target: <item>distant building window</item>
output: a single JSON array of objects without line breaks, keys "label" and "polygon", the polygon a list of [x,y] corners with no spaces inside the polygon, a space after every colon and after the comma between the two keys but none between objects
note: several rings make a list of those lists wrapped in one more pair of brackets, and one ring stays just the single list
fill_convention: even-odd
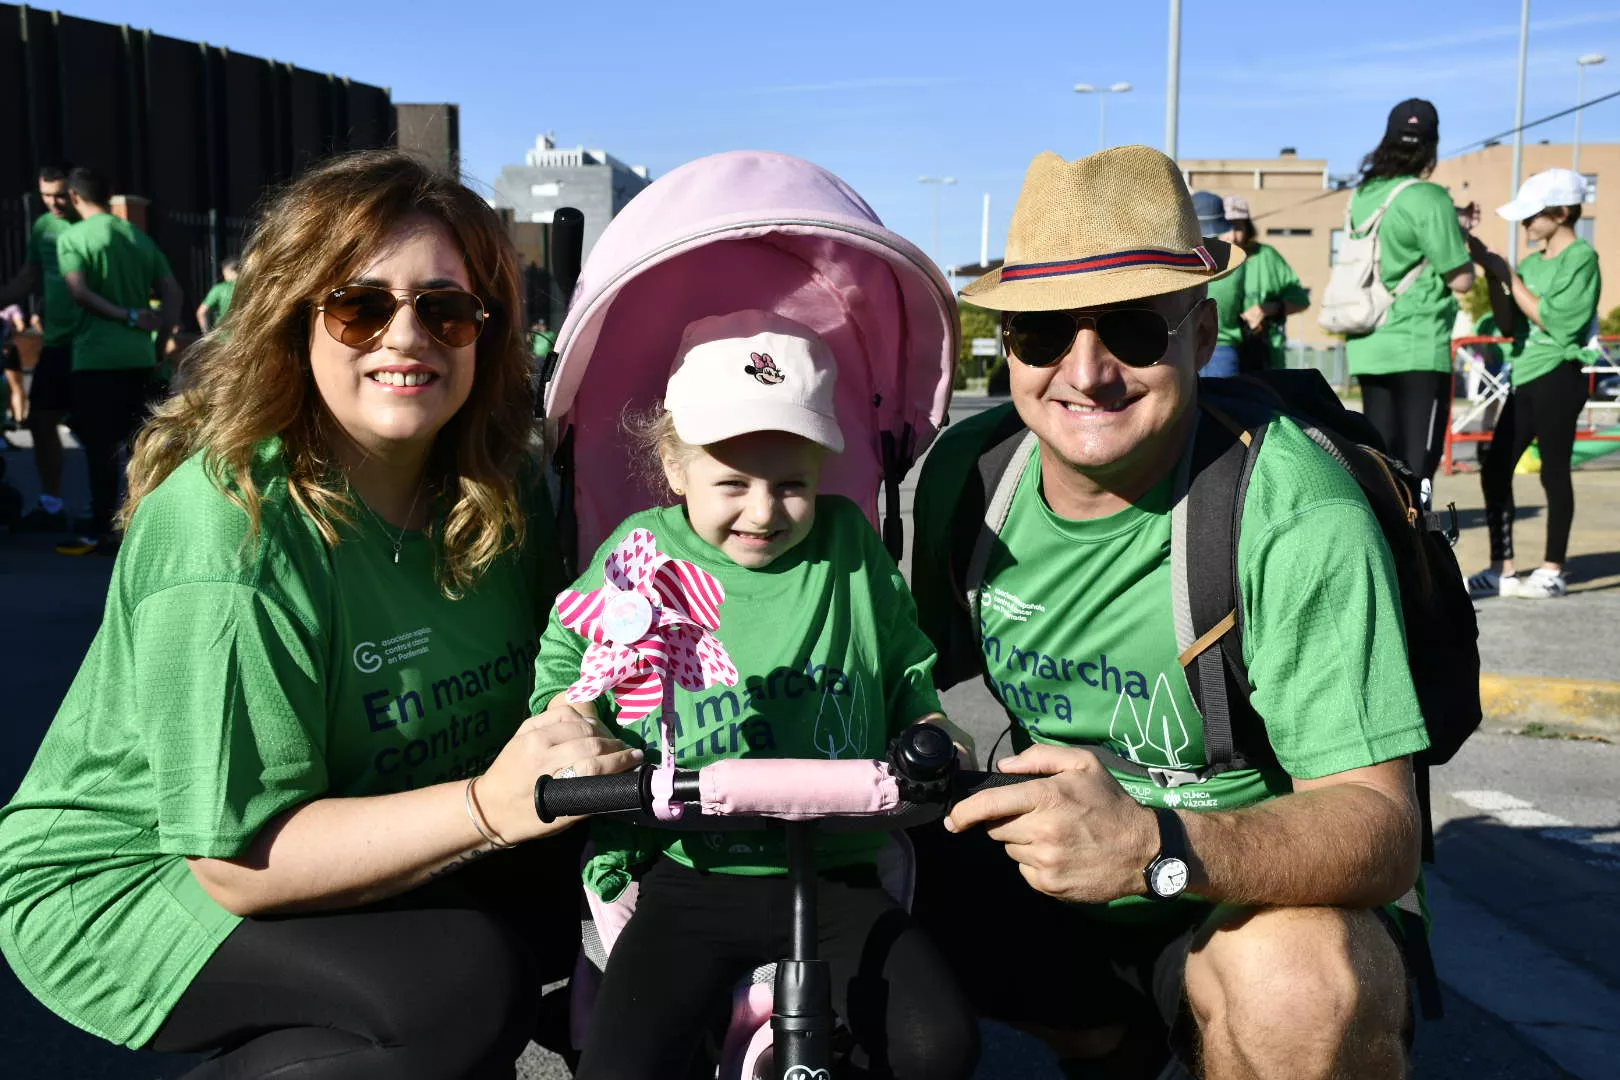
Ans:
[{"label": "distant building window", "polygon": [[1578,238],[1583,240],[1590,244],[1595,243],[1595,219],[1588,217],[1583,217],[1575,223],[1575,232]]},{"label": "distant building window", "polygon": [[554,214],[553,210],[531,212],[529,220],[534,223],[543,223],[550,224],[553,220]]},{"label": "distant building window", "polygon": [[1337,265],[1344,236],[1344,228],[1335,228],[1330,231],[1330,266]]},{"label": "distant building window", "polygon": [[531,184],[530,193],[532,197],[556,197],[560,195],[561,183],[555,182],[550,182]]},{"label": "distant building window", "polygon": [[1301,237],[1313,235],[1313,229],[1309,227],[1271,227],[1266,230],[1266,236],[1283,237]]},{"label": "distant building window", "polygon": [[1584,202],[1590,204],[1597,202],[1598,182],[1599,178],[1597,174],[1582,174],[1587,186]]}]

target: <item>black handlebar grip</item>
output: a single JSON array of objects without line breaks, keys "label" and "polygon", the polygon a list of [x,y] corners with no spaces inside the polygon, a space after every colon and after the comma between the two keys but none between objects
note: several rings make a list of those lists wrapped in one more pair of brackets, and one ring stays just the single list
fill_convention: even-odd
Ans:
[{"label": "black handlebar grip", "polygon": [[581,270],[584,224],[584,217],[581,211],[572,207],[560,207],[554,212],[551,224],[549,261],[552,277],[565,308],[571,300]]},{"label": "black handlebar grip", "polygon": [[1006,786],[1042,778],[1038,775],[1001,773],[997,772],[960,772],[951,777],[948,782],[948,801],[951,805],[980,791]]},{"label": "black handlebar grip", "polygon": [[534,799],[537,814],[543,822],[550,823],[558,817],[624,812],[643,809],[643,782],[642,769],[602,776],[558,778],[543,774],[536,782]]}]

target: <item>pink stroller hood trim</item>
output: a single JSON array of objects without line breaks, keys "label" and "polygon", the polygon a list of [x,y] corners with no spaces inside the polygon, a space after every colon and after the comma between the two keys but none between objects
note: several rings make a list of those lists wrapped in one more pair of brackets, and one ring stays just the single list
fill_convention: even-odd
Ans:
[{"label": "pink stroller hood trim", "polygon": [[[836,410],[847,448],[825,466],[821,490],[849,496],[875,521],[882,470],[882,432],[911,433],[899,450],[914,460],[926,449],[946,416],[959,335],[954,297],[946,280],[919,249],[887,228],[848,185],[821,167],[788,155],[747,151],[713,155],[677,168],[639,193],[605,229],[582,270],[572,307],[558,337],[559,365],[546,389],[546,407],[555,435],[572,431],[581,555],[592,551],[624,517],[664,495],[624,481],[628,448],[618,425],[625,408],[644,409],[661,398],[684,326],[700,318],[748,308],[770,310],[804,324],[822,338],[839,362]],[[585,378],[594,363],[610,369]]]}]

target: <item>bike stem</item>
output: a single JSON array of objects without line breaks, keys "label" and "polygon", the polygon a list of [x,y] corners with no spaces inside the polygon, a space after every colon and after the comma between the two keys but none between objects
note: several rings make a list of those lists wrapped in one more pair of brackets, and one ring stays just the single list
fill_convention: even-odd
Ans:
[{"label": "bike stem", "polygon": [[830,1077],[832,1016],[830,975],[826,961],[818,959],[817,882],[815,867],[815,826],[813,822],[788,822],[784,824],[793,910],[789,957],[777,963],[772,1022],[774,1059],[778,1077],[798,1067],[813,1080],[826,1080]]}]

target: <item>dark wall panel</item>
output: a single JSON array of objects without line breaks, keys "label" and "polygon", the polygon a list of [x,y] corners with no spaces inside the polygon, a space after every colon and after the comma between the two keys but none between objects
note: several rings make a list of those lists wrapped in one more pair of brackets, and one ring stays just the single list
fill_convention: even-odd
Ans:
[{"label": "dark wall panel", "polygon": [[132,191],[138,178],[133,175],[128,147],[132,134],[127,125],[130,91],[123,36],[117,26],[60,15],[56,26],[57,54],[56,90],[61,104],[61,152],[74,163],[97,168],[107,176],[115,190]]},{"label": "dark wall panel", "polygon": [[234,53],[223,55],[222,98],[220,109],[222,114],[224,183],[223,209],[227,214],[244,216],[253,212],[265,188],[284,179],[275,145],[277,137],[271,68],[264,61]]},{"label": "dark wall panel", "polygon": [[[23,45],[21,11],[10,6],[0,6],[0,102],[21,102],[26,100],[27,77]],[[14,127],[10,133],[5,153],[0,153],[0,194],[7,196],[27,189],[33,183],[33,164],[23,151],[29,146],[29,133],[26,127]],[[27,117],[14,114],[12,118],[26,122]]]},{"label": "dark wall panel", "polygon": [[151,34],[145,39],[146,81],[145,115],[147,135],[149,188],[142,193],[159,205],[180,208],[203,208],[212,204],[208,155],[213,146],[206,104],[202,48],[197,44]]}]

